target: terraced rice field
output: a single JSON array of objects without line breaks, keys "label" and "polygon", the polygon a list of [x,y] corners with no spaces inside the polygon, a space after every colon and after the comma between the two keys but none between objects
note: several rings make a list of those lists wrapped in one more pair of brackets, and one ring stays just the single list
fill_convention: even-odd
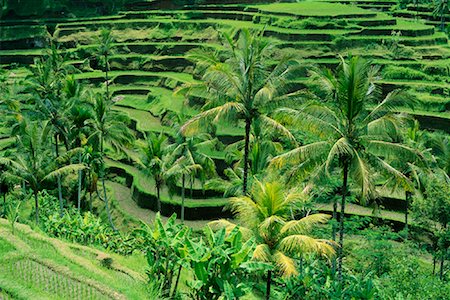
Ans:
[{"label": "terraced rice field", "polygon": [[[77,71],[74,77],[89,84],[93,90],[100,90],[104,82],[104,75],[94,54],[98,45],[99,30],[104,27],[111,28],[114,39],[113,49],[115,53],[110,60],[111,67],[110,78],[116,109],[125,112],[132,120],[132,127],[141,138],[147,132],[174,132],[165,124],[164,117],[171,112],[191,116],[199,112],[199,107],[186,104],[185,98],[173,92],[185,84],[197,82],[192,63],[186,59],[186,52],[199,47],[213,49],[220,53],[222,46],[221,32],[228,32],[234,35],[242,28],[264,31],[264,36],[274,43],[273,55],[274,59],[286,53],[294,53],[303,61],[305,67],[294,83],[297,89],[311,85],[307,77],[307,69],[314,65],[333,67],[339,63],[339,56],[358,55],[371,60],[382,68],[383,77],[379,81],[384,95],[397,88],[406,89],[418,100],[414,110],[409,107],[400,110],[416,116],[424,128],[450,130],[450,46],[446,35],[436,29],[434,20],[416,20],[404,11],[388,12],[396,1],[342,0],[308,1],[299,3],[206,5],[175,10],[163,10],[150,3],[133,6],[116,16],[84,19],[50,19],[39,22],[31,21],[2,21],[0,62],[3,67],[12,71],[17,78],[24,78],[28,72],[24,67],[33,63],[33,58],[41,56],[47,40],[52,37]],[[155,208],[155,194],[154,183],[145,176],[130,162],[115,160],[107,161],[111,171],[127,178],[135,200],[143,207]],[[223,214],[222,209],[226,202],[217,191],[205,190],[196,185],[186,203],[188,219],[197,219],[202,216],[215,217]],[[224,125],[215,134],[225,146],[243,135],[243,128]],[[163,213],[169,214],[180,209],[180,200],[178,188],[173,195],[166,190],[163,194]],[[203,149],[204,153],[212,154],[220,172],[225,167],[225,156],[221,149]],[[403,201],[401,196],[384,195],[396,204],[392,207],[402,207]],[[10,140],[1,138],[0,149],[6,149]],[[430,13],[424,9],[419,15],[426,17]]]},{"label": "terraced rice field", "polygon": [[[137,299],[146,292],[145,287],[146,282],[143,275],[145,258],[136,256],[125,258],[115,255],[111,255],[86,247],[67,243],[41,235],[31,230],[28,226],[17,224],[15,231],[12,235],[10,224],[4,219],[0,219],[0,283],[2,287],[0,294],[0,299]],[[109,256],[113,262],[111,268],[101,267],[101,259]]]}]

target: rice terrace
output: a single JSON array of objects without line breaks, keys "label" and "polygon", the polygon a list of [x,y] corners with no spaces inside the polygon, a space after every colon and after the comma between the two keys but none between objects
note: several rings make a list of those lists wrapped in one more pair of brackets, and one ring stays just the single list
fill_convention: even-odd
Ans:
[{"label": "rice terrace", "polygon": [[399,300],[450,299],[450,8],[448,0],[110,0],[0,0],[0,299],[242,299],[246,300],[267,299],[386,299]]}]

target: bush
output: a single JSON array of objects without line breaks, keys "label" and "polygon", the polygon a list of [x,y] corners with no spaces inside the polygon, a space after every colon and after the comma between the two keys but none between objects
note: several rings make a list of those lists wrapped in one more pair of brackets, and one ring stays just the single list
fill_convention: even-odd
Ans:
[{"label": "bush", "polygon": [[98,217],[89,212],[81,214],[74,208],[66,209],[62,218],[59,214],[58,199],[43,191],[40,196],[42,225],[42,229],[49,235],[85,245],[98,245],[117,253],[124,255],[129,255],[135,250],[136,246],[134,240],[130,237],[113,230]]},{"label": "bush", "polygon": [[386,66],[383,70],[383,78],[386,79],[396,79],[417,80],[422,80],[431,81],[432,77],[428,75],[427,75],[420,71],[404,67],[396,66],[388,65],[390,66]]}]

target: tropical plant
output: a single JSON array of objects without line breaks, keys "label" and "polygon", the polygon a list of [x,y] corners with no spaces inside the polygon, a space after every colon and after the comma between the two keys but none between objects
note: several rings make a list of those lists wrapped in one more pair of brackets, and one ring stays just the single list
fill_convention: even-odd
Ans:
[{"label": "tropical plant", "polygon": [[[68,151],[68,140],[67,142],[68,130],[67,113],[71,108],[74,103],[69,101],[64,95],[65,77],[68,73],[64,63],[64,59],[58,52],[56,47],[53,44],[50,49],[47,49],[47,54],[43,57],[35,60],[34,66],[32,70],[33,74],[30,78],[31,86],[35,96],[36,110],[40,119],[48,121],[54,138],[55,146],[55,157],[58,161],[60,154],[59,142],[62,141]],[[61,178],[57,177],[58,193],[58,197],[60,204],[60,214],[63,215],[63,208],[62,187]]]},{"label": "tropical plant", "polygon": [[16,206],[11,203],[9,204],[8,209],[6,215],[6,217],[10,223],[13,236],[15,233],[15,225],[19,218],[20,209],[22,202],[18,201],[17,202]]},{"label": "tropical plant", "polygon": [[60,167],[56,161],[51,159],[50,150],[48,146],[48,135],[49,129],[48,122],[43,122],[41,126],[36,122],[31,122],[24,119],[21,124],[22,130],[21,135],[17,137],[18,143],[18,150],[13,158],[0,158],[0,164],[5,165],[9,170],[3,174],[7,179],[19,183],[24,183],[28,184],[32,191],[35,201],[35,217],[36,223],[39,223],[39,208],[38,193],[44,189],[44,183],[77,171],[85,167],[81,165],[72,164]]},{"label": "tropical plant", "polygon": [[296,94],[287,94],[287,83],[297,65],[296,61],[288,57],[283,58],[276,66],[269,65],[269,43],[260,34],[252,35],[249,30],[243,29],[235,42],[230,36],[225,34],[227,50],[226,58],[223,62],[217,54],[198,50],[190,52],[188,57],[197,63],[197,67],[203,74],[203,83],[188,87],[187,92],[203,93],[207,101],[201,113],[191,119],[182,127],[182,131],[186,133],[207,127],[207,125],[221,121],[230,122],[237,125],[239,120],[243,120],[245,124],[243,166],[243,194],[247,193],[251,128],[256,121],[264,128],[274,136],[284,136],[293,141],[295,140],[291,133],[277,121],[270,117],[270,113],[276,108],[288,104]]},{"label": "tropical plant", "polygon": [[175,137],[175,143],[171,144],[167,149],[168,153],[167,162],[168,165],[166,175],[166,179],[170,190],[174,190],[181,179],[182,191],[181,220],[184,221],[185,213],[185,199],[186,179],[191,179],[191,190],[192,192],[192,185],[195,178],[198,177],[203,184],[207,178],[212,177],[215,173],[215,165],[213,160],[207,155],[198,150],[203,146],[208,146],[215,142],[206,134],[199,134],[195,136],[185,136],[180,130],[178,133]]},{"label": "tropical plant", "polygon": [[133,232],[138,248],[145,252],[149,266],[147,273],[149,277],[154,280],[156,278],[161,285],[162,291],[164,296],[176,295],[182,269],[187,263],[182,249],[189,240],[190,233],[190,229],[184,225],[176,223],[176,214],[173,214],[164,224],[159,213],[157,213],[152,225],[142,224],[141,229],[137,229]]},{"label": "tropical plant", "polygon": [[[403,116],[394,114],[393,110],[400,105],[412,102],[405,92],[395,91],[388,94],[382,101],[378,102],[379,91],[374,82],[377,77],[378,68],[373,67],[367,62],[357,57],[351,57],[346,61],[341,56],[341,62],[335,73],[329,70],[316,70],[311,72],[312,79],[318,86],[324,101],[312,101],[297,110],[286,108],[278,110],[278,118],[287,124],[295,125],[304,130],[317,134],[319,140],[303,145],[276,157],[273,161],[274,165],[280,167],[287,164],[297,166],[299,172],[311,172],[309,176],[311,180],[323,178],[330,175],[333,170],[342,170],[341,208],[339,222],[338,275],[340,281],[342,277],[342,263],[344,240],[344,224],[346,199],[349,193],[349,184],[353,183],[360,188],[359,194],[362,202],[376,195],[375,184],[376,177],[375,172],[379,174],[388,174],[401,184],[405,184],[409,182],[407,177],[387,162],[400,157],[408,158],[412,161],[417,158],[418,154],[415,150],[395,141],[400,140],[400,129],[403,123]],[[374,109],[369,109],[370,104],[375,104]]]},{"label": "tropical plant", "polygon": [[450,246],[450,198],[447,196],[450,195],[450,186],[444,176],[438,172],[433,175],[428,177],[425,190],[422,197],[416,198],[413,204],[413,211],[416,217],[418,223],[431,230],[436,239],[439,252],[435,254],[440,258],[440,278],[444,279],[444,263],[448,256],[448,249]]},{"label": "tropical plant", "polygon": [[99,46],[97,50],[97,53],[101,59],[101,63],[103,66],[105,74],[106,97],[109,100],[111,96],[109,92],[109,78],[108,74],[110,66],[109,63],[109,59],[114,52],[112,47],[114,40],[110,29],[104,28],[100,28],[100,36],[98,42]]},{"label": "tropical plant", "polygon": [[448,15],[450,11],[449,8],[450,8],[449,5],[448,0],[434,0],[433,3],[434,6],[433,13],[435,16],[439,16],[440,18],[441,25],[441,30],[444,31],[445,29],[445,20],[447,13]]},{"label": "tropical plant", "polygon": [[105,162],[105,147],[109,147],[113,151],[119,152],[123,151],[125,147],[129,147],[132,143],[134,137],[130,129],[126,126],[129,122],[129,118],[125,115],[111,108],[113,104],[111,100],[105,98],[101,95],[98,94],[94,96],[93,103],[93,114],[89,124],[93,130],[88,138],[93,145],[98,145],[96,149],[99,153],[101,161],[99,175],[102,181],[103,195],[102,201],[104,202],[109,221],[113,229],[115,229],[111,215],[107,196],[105,179],[106,175]]},{"label": "tropical plant", "polygon": [[162,132],[158,135],[152,132],[146,135],[146,143],[140,147],[142,153],[141,158],[138,163],[145,173],[149,176],[153,177],[157,194],[157,211],[160,212],[161,210],[161,200],[160,193],[165,181],[166,174],[167,170],[167,163],[165,162],[167,150],[168,143],[167,142],[167,138]]},{"label": "tropical plant", "polygon": [[[336,252],[331,241],[312,238],[308,235],[315,226],[326,222],[330,216],[323,214],[315,214],[307,215],[298,220],[291,218],[300,211],[307,197],[302,193],[295,190],[287,191],[282,182],[264,182],[256,181],[252,187],[250,195],[230,199],[230,206],[237,219],[242,226],[241,231],[247,237],[252,236],[255,240],[257,245],[252,257],[255,261],[261,261],[272,265],[267,274],[266,300],[270,298],[272,279],[272,275],[280,274],[286,278],[298,274],[295,259],[307,254],[317,254],[330,257]],[[210,223],[213,228],[226,228],[231,231],[236,225],[226,220],[218,220]]]},{"label": "tropical plant", "polygon": [[242,234],[237,226],[228,234],[224,228],[215,232],[207,225],[204,230],[204,239],[197,240],[187,239],[181,251],[184,257],[186,257],[194,274],[194,280],[191,280],[187,283],[191,290],[190,294],[193,299],[201,300],[228,299],[238,299],[245,295],[249,291],[250,287],[249,275],[257,270],[261,270],[268,267],[262,263],[250,262],[255,245],[253,239],[243,240]]}]

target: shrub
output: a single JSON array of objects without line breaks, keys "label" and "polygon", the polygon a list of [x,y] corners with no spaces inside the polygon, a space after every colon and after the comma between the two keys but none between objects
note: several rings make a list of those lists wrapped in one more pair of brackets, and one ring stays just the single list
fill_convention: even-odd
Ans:
[{"label": "shrub", "polygon": [[430,81],[432,80],[431,76],[429,76],[418,70],[416,70],[404,67],[396,66],[388,65],[390,66],[386,66],[383,70],[383,78],[388,79],[396,79],[417,80],[423,80]]}]

